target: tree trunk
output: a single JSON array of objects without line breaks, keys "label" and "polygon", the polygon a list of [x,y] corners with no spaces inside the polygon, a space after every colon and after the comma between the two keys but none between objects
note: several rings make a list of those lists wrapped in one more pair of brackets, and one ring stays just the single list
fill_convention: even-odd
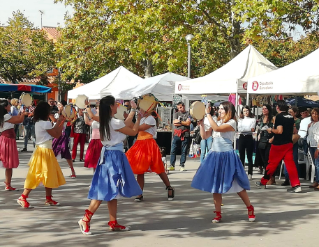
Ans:
[{"label": "tree trunk", "polygon": [[232,25],[232,37],[230,41],[231,46],[230,59],[232,59],[237,56],[240,52],[241,51],[240,34],[241,33],[240,22],[236,21],[233,18]]},{"label": "tree trunk", "polygon": [[152,61],[149,59],[148,59],[144,61],[144,65],[145,77],[146,78],[152,77],[153,70]]}]

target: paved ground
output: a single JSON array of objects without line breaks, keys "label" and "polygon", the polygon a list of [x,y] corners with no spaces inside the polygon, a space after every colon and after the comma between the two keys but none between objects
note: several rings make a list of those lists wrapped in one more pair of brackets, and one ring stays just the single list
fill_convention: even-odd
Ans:
[{"label": "paved ground", "polygon": [[[16,200],[22,192],[0,192],[0,246],[17,246],[21,247],[30,246],[146,246],[209,246],[213,245],[224,246],[313,246],[319,242],[317,233],[319,215],[318,207],[319,193],[308,189],[309,181],[303,181],[303,194],[288,194],[285,188],[278,186],[268,189],[257,189],[253,184],[261,175],[256,175],[251,183],[252,189],[249,194],[257,215],[257,222],[249,223],[247,219],[247,210],[236,194],[224,195],[223,222],[219,224],[211,224],[214,213],[212,195],[192,189],[190,186],[192,178],[199,164],[198,160],[190,159],[187,163],[188,172],[175,171],[168,176],[176,190],[176,199],[170,202],[166,200],[166,193],[165,188],[158,176],[152,174],[146,175],[145,202],[137,203],[130,199],[123,199],[119,201],[118,219],[120,223],[132,226],[131,232],[119,232],[115,233],[107,231],[108,211],[104,203],[94,216],[91,224],[92,236],[85,236],[80,233],[77,222],[82,216],[89,203],[87,196],[88,188],[92,175],[92,170],[83,168],[83,163],[75,162],[77,176],[75,180],[67,178],[67,184],[54,191],[54,198],[62,204],[60,207],[50,207],[44,206],[45,192],[41,186],[30,194],[30,202],[35,209],[25,210],[16,204]],[[27,170],[27,163],[32,151],[20,154],[20,167],[14,171],[13,185],[22,189]],[[70,173],[67,164],[64,160],[60,163],[66,177]],[[4,180],[4,170],[0,175],[0,181]],[[19,147],[23,144],[19,141]]]}]

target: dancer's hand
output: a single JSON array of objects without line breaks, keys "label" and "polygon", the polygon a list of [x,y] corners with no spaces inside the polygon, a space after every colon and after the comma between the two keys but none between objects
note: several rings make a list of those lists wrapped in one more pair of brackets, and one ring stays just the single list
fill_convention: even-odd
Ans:
[{"label": "dancer's hand", "polygon": [[204,124],[204,120],[203,119],[198,121],[197,120],[197,124],[200,126],[203,126]]},{"label": "dancer's hand", "polygon": [[139,115],[142,117],[144,117],[146,113],[144,110],[140,109],[139,112],[138,116]]},{"label": "dancer's hand", "polygon": [[61,126],[66,120],[66,118],[62,115],[60,115],[58,119],[56,124],[59,126]]}]

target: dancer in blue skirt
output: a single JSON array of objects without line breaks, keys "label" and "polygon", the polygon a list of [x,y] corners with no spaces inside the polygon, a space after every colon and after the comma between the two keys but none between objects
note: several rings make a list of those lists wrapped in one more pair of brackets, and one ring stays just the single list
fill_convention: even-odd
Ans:
[{"label": "dancer in blue skirt", "polygon": [[[218,111],[219,115],[217,123],[215,122],[210,114],[210,105],[206,109],[206,114],[214,132],[213,135],[214,141],[210,150],[201,164],[194,177],[191,186],[197,189],[213,193],[216,217],[211,221],[214,223],[220,222],[222,217],[221,212],[222,194],[227,193],[237,193],[243,201],[247,207],[249,221],[255,221],[254,208],[251,204],[246,190],[250,189],[249,181],[239,157],[233,149],[232,143],[234,139],[236,128],[235,108],[231,102],[224,102],[220,104]],[[204,133],[204,125],[203,121],[200,121],[200,131]]]},{"label": "dancer in blue skirt", "polygon": [[91,234],[90,229],[90,220],[103,201],[107,201],[108,205],[110,221],[107,223],[112,231],[126,231],[130,229],[128,227],[117,224],[117,199],[120,197],[129,197],[141,195],[142,191],[135,178],[129,163],[123,151],[123,142],[126,138],[126,135],[135,136],[138,132],[141,117],[139,114],[134,125],[132,125],[132,120],[136,110],[131,111],[131,112],[125,121],[113,118],[115,113],[116,115],[118,106],[113,96],[107,96],[101,99],[100,104],[99,116],[94,116],[89,109],[88,113],[93,120],[100,122],[100,135],[103,146],[101,153],[100,159],[93,177],[88,196],[91,201],[89,208],[85,211],[85,215],[78,223],[83,234]]}]

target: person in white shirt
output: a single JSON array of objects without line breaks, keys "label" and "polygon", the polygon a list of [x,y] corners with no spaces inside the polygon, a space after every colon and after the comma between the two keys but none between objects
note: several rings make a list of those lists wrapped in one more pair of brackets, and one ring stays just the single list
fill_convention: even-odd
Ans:
[{"label": "person in white shirt", "polygon": [[99,116],[94,115],[90,110],[88,113],[90,118],[100,123],[100,136],[103,146],[98,164],[92,180],[88,196],[91,202],[82,219],[78,221],[79,226],[82,233],[87,235],[91,234],[90,229],[90,222],[93,215],[97,210],[103,201],[107,201],[109,212],[110,222],[109,220],[108,225],[112,231],[126,231],[131,229],[127,226],[119,225],[117,221],[117,199],[122,196],[125,197],[129,197],[136,196],[142,193],[141,189],[136,180],[126,157],[123,151],[124,147],[123,141],[126,139],[126,135],[134,136],[138,133],[138,129],[140,122],[141,116],[139,113],[135,124],[131,123],[136,110],[136,105],[134,102],[134,111],[131,112],[125,121],[113,118],[117,111],[118,106],[113,96],[105,96],[100,101],[99,112]]},{"label": "person in white shirt", "polygon": [[24,191],[17,201],[20,206],[24,208],[30,208],[30,205],[27,199],[31,191],[37,187],[42,183],[45,188],[46,196],[45,205],[58,206],[59,202],[52,200],[52,189],[57,188],[66,183],[63,174],[52,149],[52,139],[61,137],[63,126],[65,119],[61,114],[54,127],[49,120],[50,110],[50,105],[46,102],[40,102],[34,110],[35,131],[36,137],[36,146],[28,164],[29,168],[24,185]]},{"label": "person in white shirt", "polygon": [[302,119],[300,123],[300,127],[298,133],[298,134],[300,137],[298,143],[301,143],[303,147],[304,152],[306,155],[308,151],[307,138],[308,127],[311,122],[311,116],[309,116],[309,112],[306,107],[300,107],[299,109],[301,116]]},{"label": "person in white shirt", "polygon": [[[168,200],[173,200],[174,196],[174,190],[171,186],[163,164],[160,150],[155,140],[157,132],[156,120],[151,114],[146,112],[141,120],[139,128],[138,136],[136,141],[130,149],[126,153],[126,155],[130,164],[134,174],[137,174],[137,180],[143,192],[145,182],[144,175],[147,172],[154,172],[160,176],[166,187],[166,190],[168,190]],[[135,201],[139,202],[143,200],[143,195],[141,194],[135,198]]]},{"label": "person in white shirt", "polygon": [[252,178],[253,170],[253,163],[252,159],[253,153],[253,147],[254,141],[252,136],[256,126],[256,120],[253,116],[253,115],[249,106],[244,106],[242,109],[240,117],[238,123],[238,131],[240,134],[238,145],[239,154],[241,162],[245,167],[245,152],[246,152],[248,163],[248,177],[251,181]]},{"label": "person in white shirt", "polygon": [[17,168],[19,165],[19,160],[16,141],[16,135],[14,129],[15,124],[19,124],[23,122],[24,118],[24,111],[20,112],[18,116],[12,116],[9,114],[11,110],[10,108],[11,106],[7,99],[0,99],[0,163],[5,169],[5,191],[13,191],[17,189],[12,187],[11,188],[11,183],[13,168]]}]

